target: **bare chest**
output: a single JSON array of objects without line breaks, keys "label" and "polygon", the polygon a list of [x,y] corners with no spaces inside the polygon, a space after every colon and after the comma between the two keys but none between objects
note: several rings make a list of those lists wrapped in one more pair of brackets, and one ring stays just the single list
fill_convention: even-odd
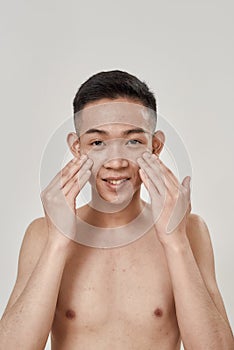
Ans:
[{"label": "bare chest", "polygon": [[165,336],[174,328],[178,334],[171,283],[164,254],[161,245],[154,241],[138,241],[131,245],[115,249],[104,250],[89,248],[82,248],[78,255],[74,255],[65,267],[55,314],[53,329],[54,333],[68,332],[79,334],[98,334],[103,332],[115,334],[117,328],[121,336],[140,337],[148,336],[151,340],[160,336]]}]

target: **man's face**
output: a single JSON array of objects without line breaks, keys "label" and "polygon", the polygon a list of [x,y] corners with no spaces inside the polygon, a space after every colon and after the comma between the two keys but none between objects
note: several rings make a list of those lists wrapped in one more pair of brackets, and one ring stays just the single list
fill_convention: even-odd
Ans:
[{"label": "man's face", "polygon": [[147,108],[140,104],[124,98],[119,98],[114,100],[104,99],[86,105],[78,117],[78,126],[80,138],[80,153],[89,155],[87,156],[93,160],[92,174],[90,180],[92,186],[105,201],[112,202],[120,202],[128,200],[133,196],[135,192],[140,190],[140,186],[142,182],[139,175],[139,167],[136,161],[144,152],[152,150],[152,116],[147,115]]}]

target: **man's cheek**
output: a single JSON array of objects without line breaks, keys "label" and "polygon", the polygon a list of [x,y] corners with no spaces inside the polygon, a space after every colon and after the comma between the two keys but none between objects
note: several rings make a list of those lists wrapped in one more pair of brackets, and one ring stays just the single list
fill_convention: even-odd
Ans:
[{"label": "man's cheek", "polygon": [[102,167],[105,160],[105,158],[104,154],[100,151],[92,151],[92,150],[87,153],[87,154],[89,158],[93,160],[93,165],[91,169],[91,176],[89,180],[92,186],[93,185],[96,183],[97,175],[101,167]]}]

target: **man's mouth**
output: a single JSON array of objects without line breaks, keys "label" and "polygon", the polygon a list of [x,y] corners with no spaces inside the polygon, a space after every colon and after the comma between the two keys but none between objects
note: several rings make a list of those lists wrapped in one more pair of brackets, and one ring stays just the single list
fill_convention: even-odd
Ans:
[{"label": "man's mouth", "polygon": [[126,181],[130,179],[131,178],[124,177],[126,178],[122,178],[122,177],[120,178],[110,178],[102,179],[102,180],[114,185],[118,185],[121,184]]}]

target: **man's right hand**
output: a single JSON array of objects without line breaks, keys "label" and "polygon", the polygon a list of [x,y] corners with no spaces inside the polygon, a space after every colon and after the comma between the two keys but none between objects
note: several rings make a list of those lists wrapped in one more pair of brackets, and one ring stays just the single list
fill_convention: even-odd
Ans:
[{"label": "man's right hand", "polygon": [[[49,239],[53,239],[58,240],[64,244],[68,244],[70,240],[75,240],[77,232],[76,207],[76,198],[80,191],[88,180],[91,174],[90,168],[92,167],[93,161],[86,156],[88,155],[82,155],[81,157],[72,159],[53,179],[45,189],[41,193],[41,198],[44,209],[49,232]],[[59,234],[57,233],[62,233],[63,235]]]},{"label": "man's right hand", "polygon": [[[17,349],[44,349],[49,335],[54,317],[61,283],[65,266],[73,250],[72,239],[76,233],[77,224],[75,202],[77,196],[81,189],[90,177],[91,171],[92,161],[87,158],[73,159],[61,170],[41,193],[41,197],[45,213],[45,218],[38,218],[27,228],[20,251],[19,257],[17,279],[6,308],[0,322],[0,349],[14,350]],[[29,328],[32,332],[27,332]]]}]

